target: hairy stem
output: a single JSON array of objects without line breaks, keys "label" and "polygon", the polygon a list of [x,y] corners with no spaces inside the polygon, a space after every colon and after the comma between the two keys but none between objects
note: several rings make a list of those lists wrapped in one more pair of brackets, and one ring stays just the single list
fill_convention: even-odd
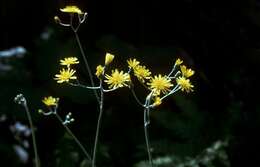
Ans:
[{"label": "hairy stem", "polygon": [[74,140],[78,145],[82,151],[85,155],[88,161],[91,161],[91,157],[81,143],[69,128],[66,124],[64,124],[62,119],[56,111],[54,114],[56,117],[60,122],[69,134],[70,135],[71,135]]},{"label": "hairy stem", "polygon": [[28,105],[27,107],[27,103],[26,101],[23,105],[26,111],[26,112],[29,122],[32,133],[33,149],[34,149],[35,159],[35,165],[36,167],[40,167],[40,165],[38,155],[36,140],[34,129],[34,128],[31,116],[29,110]]},{"label": "hairy stem", "polygon": [[102,80],[100,80],[100,110],[98,118],[97,127],[96,131],[95,140],[93,152],[92,165],[92,167],[95,167],[96,155],[98,140],[99,136],[99,132],[101,123],[101,120],[103,112],[103,111],[104,95],[102,83]]}]

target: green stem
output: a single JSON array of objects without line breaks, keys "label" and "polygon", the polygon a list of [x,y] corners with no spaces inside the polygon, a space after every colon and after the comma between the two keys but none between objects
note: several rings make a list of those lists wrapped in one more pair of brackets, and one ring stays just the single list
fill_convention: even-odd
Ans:
[{"label": "green stem", "polygon": [[78,145],[85,155],[87,159],[87,160],[91,161],[91,157],[85,149],[81,143],[69,128],[66,124],[64,124],[62,119],[57,112],[54,112],[54,114],[63,126],[67,131],[69,134],[70,135],[71,135],[74,140]]},{"label": "green stem", "polygon": [[153,167],[152,154],[151,156],[150,147],[149,136],[148,132],[148,128],[149,122],[148,124],[147,117],[149,111],[150,113],[149,109],[150,108],[144,110],[144,128],[145,138],[147,151],[148,155],[149,161],[150,166]]},{"label": "green stem", "polygon": [[144,127],[145,139],[146,145],[149,161],[150,166],[153,167],[152,155],[150,149],[149,135],[148,132],[148,126],[150,123],[149,117],[150,113],[150,106],[149,108],[150,104],[151,98],[153,94],[153,92],[151,92],[146,98],[144,113]]},{"label": "green stem", "polygon": [[34,149],[35,159],[35,163],[36,167],[40,167],[39,159],[38,158],[38,154],[36,140],[34,129],[32,119],[30,114],[29,109],[27,105],[27,104],[26,100],[23,105],[26,111],[26,112],[29,122],[32,133],[33,149]]},{"label": "green stem", "polygon": [[103,112],[103,111],[104,95],[102,83],[102,80],[100,80],[100,110],[98,118],[97,127],[96,131],[95,140],[93,152],[92,165],[92,167],[95,167],[96,155],[98,140],[99,136],[99,132],[101,123],[101,120]]},{"label": "green stem", "polygon": [[[94,83],[93,77],[91,72],[91,68],[90,70],[89,64],[87,60],[82,46],[78,35],[76,30],[75,32],[74,30],[74,32],[78,45],[83,58],[86,68],[88,72],[89,77],[91,82],[91,86],[94,87],[95,84]],[[94,90],[94,93],[98,102],[100,103],[98,95],[96,90]]]},{"label": "green stem", "polygon": [[136,94],[133,88],[130,88],[133,95],[135,99],[140,106],[144,107],[144,106],[139,99]]}]

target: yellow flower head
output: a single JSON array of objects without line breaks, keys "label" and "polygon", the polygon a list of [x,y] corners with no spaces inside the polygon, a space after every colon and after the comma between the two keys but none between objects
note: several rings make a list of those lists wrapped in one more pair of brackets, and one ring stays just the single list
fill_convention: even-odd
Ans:
[{"label": "yellow flower head", "polygon": [[144,83],[145,81],[145,79],[150,79],[151,77],[150,78],[151,73],[148,68],[147,70],[145,66],[137,65],[134,69],[134,74],[140,81]]},{"label": "yellow flower head", "polygon": [[175,65],[179,65],[183,63],[183,61],[179,58],[175,61]]},{"label": "yellow flower head", "polygon": [[125,73],[122,71],[119,72],[116,68],[114,71],[113,69],[111,76],[107,75],[105,76],[107,80],[105,80],[109,86],[110,90],[112,88],[114,89],[120,87],[128,86],[128,82],[130,82],[130,77],[128,73]]},{"label": "yellow flower head", "polygon": [[158,76],[153,76],[155,77],[151,79],[150,83],[147,84],[150,85],[150,88],[153,92],[154,90],[155,95],[160,95],[161,92],[165,94],[166,93],[170,90],[170,86],[171,87],[174,85],[170,82],[172,81],[166,76],[162,76],[160,73]]},{"label": "yellow flower head", "polygon": [[77,79],[76,75],[75,77],[74,75],[76,71],[72,69],[68,68],[69,69],[64,69],[60,70],[60,74],[56,74],[54,79],[57,80],[57,83],[69,82],[69,80],[73,79]]},{"label": "yellow flower head", "polygon": [[110,64],[113,60],[114,59],[114,55],[110,54],[111,53],[106,53],[105,60],[105,65],[106,65]]},{"label": "yellow flower head", "polygon": [[191,69],[187,69],[187,68],[185,65],[181,65],[180,68],[183,76],[187,78],[192,77],[190,76],[194,75],[195,72]]},{"label": "yellow flower head", "polygon": [[59,99],[60,98],[55,98],[51,96],[47,97],[44,97],[44,99],[42,101],[45,105],[49,107],[50,106],[57,106]]},{"label": "yellow flower head", "polygon": [[100,77],[103,73],[104,71],[104,67],[100,65],[99,64],[96,68],[96,72],[95,74],[99,79]]},{"label": "yellow flower head", "polygon": [[69,69],[70,65],[75,64],[79,64],[79,62],[77,58],[75,57],[69,57],[67,58],[62,59],[64,60],[60,60],[60,64],[63,65],[67,66]]},{"label": "yellow flower head", "polygon": [[83,12],[76,6],[67,6],[64,8],[59,10],[62,12],[67,13],[72,13],[83,14]]},{"label": "yellow flower head", "polygon": [[127,59],[128,66],[131,70],[132,67],[132,69],[136,69],[134,68],[140,64],[140,62],[135,59],[129,59],[128,61]]},{"label": "yellow flower head", "polygon": [[182,91],[186,91],[188,93],[193,91],[192,87],[193,88],[194,87],[190,82],[190,80],[185,78],[186,77],[178,77],[176,80],[178,85],[180,86]]},{"label": "yellow flower head", "polygon": [[162,102],[161,98],[157,96],[158,97],[155,97],[154,101],[153,106],[159,106]]}]

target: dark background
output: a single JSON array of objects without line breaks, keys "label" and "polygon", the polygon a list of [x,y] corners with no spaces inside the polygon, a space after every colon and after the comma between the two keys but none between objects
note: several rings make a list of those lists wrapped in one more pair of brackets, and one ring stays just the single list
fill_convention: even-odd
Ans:
[{"label": "dark background", "polygon": [[[127,70],[126,60],[131,57],[135,57],[148,67],[155,74],[160,73],[165,74],[169,72],[176,58],[181,57],[186,64],[196,71],[192,81],[195,86],[195,91],[189,94],[178,93],[167,99],[161,106],[154,110],[151,116],[150,136],[154,157],[173,155],[181,158],[194,157],[217,140],[228,140],[229,145],[225,148],[230,166],[260,166],[258,159],[259,155],[259,128],[260,124],[258,80],[260,60],[260,2],[256,0],[224,1],[194,1],[190,0],[172,1],[149,1],[125,0],[97,1],[91,0],[78,2],[74,1],[32,1],[0,0],[0,18],[1,22],[0,41],[0,50],[5,50],[15,46],[24,46],[28,51],[24,58],[0,58],[0,62],[11,64],[12,70],[8,71],[0,71],[0,116],[4,115],[8,118],[0,124],[0,166],[32,166],[31,156],[28,163],[22,164],[12,148],[17,142],[8,127],[18,121],[28,125],[24,109],[13,102],[13,98],[19,93],[23,93],[27,99],[35,124],[41,162],[43,167],[62,166],[79,166],[84,157],[71,138],[66,135],[64,130],[55,118],[42,116],[37,113],[38,108],[44,109],[41,99],[45,96],[53,95],[61,98],[59,111],[62,117],[71,111],[76,121],[69,126],[91,153],[94,140],[96,122],[98,115],[96,101],[91,91],[58,84],[53,80],[53,76],[59,71],[59,59],[68,56],[76,56],[83,62],[75,39],[72,32],[68,29],[55,24],[53,17],[57,15],[66,20],[66,16],[58,10],[68,4],[75,4],[88,13],[87,21],[80,27],[79,34],[92,70],[95,71],[95,65],[103,63],[105,52],[116,54],[115,60],[111,66]],[[103,118],[97,160],[97,166],[118,167],[129,167],[147,158],[143,132],[142,108],[138,107],[127,87],[105,96],[105,112]],[[86,72],[82,63],[77,69],[78,75],[81,81],[88,83]],[[138,94],[144,98],[146,92],[137,86]],[[48,40],[42,37],[44,33],[49,35]],[[27,151],[33,156],[33,151],[31,147]]]}]

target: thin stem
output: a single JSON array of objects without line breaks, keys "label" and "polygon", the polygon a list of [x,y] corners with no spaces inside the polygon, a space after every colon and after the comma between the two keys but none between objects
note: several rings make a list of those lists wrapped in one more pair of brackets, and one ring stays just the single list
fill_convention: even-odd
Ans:
[{"label": "thin stem", "polygon": [[[91,71],[90,66],[89,68],[89,64],[87,60],[82,46],[78,35],[76,30],[75,32],[74,30],[74,34],[76,38],[78,45],[80,49],[80,51],[82,55],[86,68],[88,72],[89,77],[91,82],[91,86],[94,87],[95,84],[94,83],[93,77]],[[94,90],[94,93],[98,102],[100,103],[98,95],[96,90]]]},{"label": "thin stem", "polygon": [[85,149],[81,143],[69,128],[66,124],[64,124],[62,119],[57,112],[54,112],[54,114],[56,117],[67,131],[72,137],[78,145],[85,155],[87,159],[87,160],[91,161],[91,157]]},{"label": "thin stem", "polygon": [[172,69],[168,75],[167,77],[170,77],[175,70],[176,66],[176,65],[175,63]]},{"label": "thin stem", "polygon": [[98,87],[91,87],[93,86],[89,87],[91,86],[86,86],[79,83],[76,84],[72,83],[67,83],[72,86],[84,88],[94,90],[100,89],[99,85]]},{"label": "thin stem", "polygon": [[32,119],[30,114],[29,109],[27,105],[27,104],[26,100],[23,105],[26,111],[26,112],[29,122],[32,133],[33,149],[34,149],[35,159],[35,165],[36,167],[40,167],[40,165],[38,155],[36,140],[34,129]]},{"label": "thin stem", "polygon": [[167,94],[160,99],[162,100],[166,98],[176,92],[180,90],[182,88],[178,85],[176,85],[173,90],[172,90]]},{"label": "thin stem", "polygon": [[144,128],[145,138],[147,151],[148,155],[149,161],[150,166],[153,167],[152,155],[151,154],[150,149],[149,136],[148,132],[148,128],[149,122],[148,124],[147,117],[149,112],[149,108],[145,108],[147,109],[144,109]]},{"label": "thin stem", "polygon": [[130,88],[133,95],[138,104],[144,107],[144,106],[139,99],[136,94],[133,88]]},{"label": "thin stem", "polygon": [[92,165],[92,167],[95,167],[96,155],[98,140],[99,136],[99,132],[101,123],[101,120],[103,112],[103,111],[104,95],[102,81],[102,79],[100,79],[100,110],[98,118],[97,127],[96,131],[95,140],[93,152]]},{"label": "thin stem", "polygon": [[103,89],[103,92],[108,93],[106,92],[111,92],[117,90],[119,88],[112,88],[114,89],[110,89],[106,90],[108,89]]}]

